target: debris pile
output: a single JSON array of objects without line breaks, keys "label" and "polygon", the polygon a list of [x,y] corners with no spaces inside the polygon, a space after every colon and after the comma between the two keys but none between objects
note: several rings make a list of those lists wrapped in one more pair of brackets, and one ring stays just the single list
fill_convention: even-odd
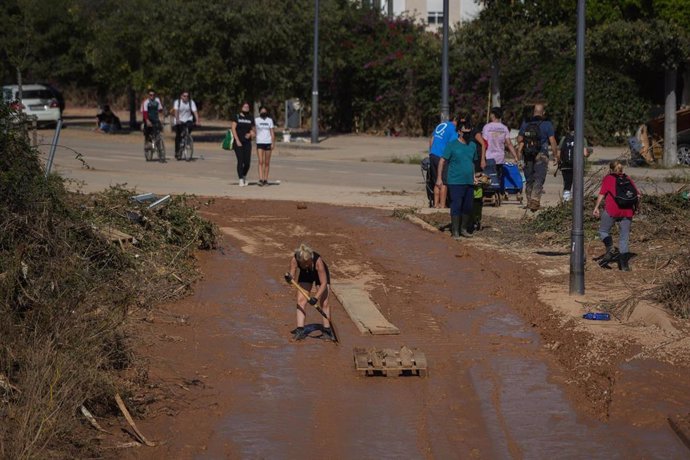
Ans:
[{"label": "debris pile", "polygon": [[85,426],[82,407],[97,417],[117,413],[114,396],[119,390],[127,400],[131,382],[122,382],[119,372],[134,365],[128,338],[128,320],[137,307],[149,307],[155,302],[182,295],[198,275],[191,253],[197,248],[211,248],[215,241],[215,228],[197,216],[188,196],[173,198],[164,208],[150,209],[129,200],[133,192],[117,187],[95,196],[70,194],[58,176],[52,175],[46,179],[36,150],[31,148],[26,131],[11,122],[11,113],[3,106],[0,112],[0,331],[0,457],[9,458],[83,457],[97,454],[97,443],[82,437],[79,430]]}]

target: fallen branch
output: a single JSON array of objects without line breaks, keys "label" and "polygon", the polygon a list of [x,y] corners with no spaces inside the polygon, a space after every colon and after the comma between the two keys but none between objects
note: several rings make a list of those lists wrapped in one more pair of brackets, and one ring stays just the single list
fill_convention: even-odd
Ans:
[{"label": "fallen branch", "polygon": [[88,410],[84,405],[81,405],[80,409],[82,413],[94,428],[104,433],[111,434],[113,434],[112,433],[102,428],[98,423],[93,415]]},{"label": "fallen branch", "polygon": [[141,442],[150,447],[156,446],[156,443],[150,441],[140,432],[131,416],[118,392],[116,393],[115,398],[117,404],[125,418],[134,431],[134,432]]}]

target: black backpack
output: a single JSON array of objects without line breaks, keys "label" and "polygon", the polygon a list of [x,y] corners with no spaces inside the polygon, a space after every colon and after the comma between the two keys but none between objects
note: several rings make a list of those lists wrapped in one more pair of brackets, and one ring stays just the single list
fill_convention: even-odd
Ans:
[{"label": "black backpack", "polygon": [[618,174],[612,174],[615,178],[616,182],[614,199],[617,205],[621,209],[637,209],[639,200],[638,193],[629,177],[624,174],[616,175]]},{"label": "black backpack", "polygon": [[528,123],[524,130],[523,136],[524,140],[524,154],[526,159],[531,160],[535,158],[542,150],[541,135],[540,125],[542,121],[533,121]]},{"label": "black backpack", "polygon": [[571,169],[573,165],[574,159],[573,152],[574,154],[574,149],[575,139],[573,135],[569,134],[564,138],[562,146],[560,150],[560,169]]}]

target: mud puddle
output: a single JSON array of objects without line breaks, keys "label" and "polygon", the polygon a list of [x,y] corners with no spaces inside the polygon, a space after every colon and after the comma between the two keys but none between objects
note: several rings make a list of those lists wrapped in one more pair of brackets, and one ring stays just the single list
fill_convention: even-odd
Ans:
[{"label": "mud puddle", "polygon": [[[193,296],[170,307],[175,311],[187,311],[193,319],[192,327],[175,329],[186,341],[147,351],[152,358],[152,377],[171,379],[201,374],[207,387],[190,396],[196,403],[175,416],[144,420],[141,425],[151,437],[167,440],[167,444],[153,450],[130,452],[143,458],[413,458],[683,458],[688,452],[663,423],[639,427],[632,411],[607,424],[583,414],[577,393],[569,390],[567,369],[558,368],[540,340],[539,332],[507,303],[493,295],[496,287],[486,274],[500,272],[502,290],[514,293],[522,288],[512,275],[522,268],[465,248],[442,235],[432,235],[380,211],[316,206],[296,212],[294,204],[219,200],[210,208],[217,223],[251,235],[261,230],[262,239],[249,255],[241,250],[242,241],[227,237],[224,251],[202,256],[202,268],[207,275]],[[341,342],[339,346],[312,338],[296,344],[289,341],[289,332],[294,326],[294,293],[280,282],[291,252],[301,241],[307,241],[329,261],[334,278],[346,274],[342,259],[375,272],[378,277],[370,295],[391,322],[401,329],[401,336],[362,337],[335,299],[332,307]],[[429,363],[429,378],[358,377],[353,368],[352,347],[399,347],[404,344],[424,350]],[[259,213],[283,216],[290,220],[242,221],[237,218]],[[318,314],[310,312],[307,320],[318,321]],[[515,295],[515,302],[534,302]]]}]

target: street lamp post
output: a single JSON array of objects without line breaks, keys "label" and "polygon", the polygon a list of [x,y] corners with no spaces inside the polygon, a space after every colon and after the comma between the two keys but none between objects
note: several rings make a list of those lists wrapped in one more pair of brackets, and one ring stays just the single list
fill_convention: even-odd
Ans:
[{"label": "street lamp post", "polygon": [[585,0],[578,0],[577,9],[576,73],[575,84],[575,115],[574,120],[575,136],[573,170],[573,216],[571,238],[570,279],[569,291],[571,295],[576,294],[581,295],[585,294],[584,269],[584,156],[584,107],[585,85],[585,58],[584,54],[585,42]]},{"label": "street lamp post", "polygon": [[318,60],[319,25],[319,0],[315,0],[314,24],[313,65],[312,103],[311,137],[311,143],[314,144],[318,143],[319,132],[318,121]]},{"label": "street lamp post", "polygon": [[445,121],[449,119],[449,105],[448,94],[449,90],[448,59],[449,11],[449,0],[443,0],[443,22],[442,35],[443,33],[442,42],[442,72],[441,105],[441,121]]}]

